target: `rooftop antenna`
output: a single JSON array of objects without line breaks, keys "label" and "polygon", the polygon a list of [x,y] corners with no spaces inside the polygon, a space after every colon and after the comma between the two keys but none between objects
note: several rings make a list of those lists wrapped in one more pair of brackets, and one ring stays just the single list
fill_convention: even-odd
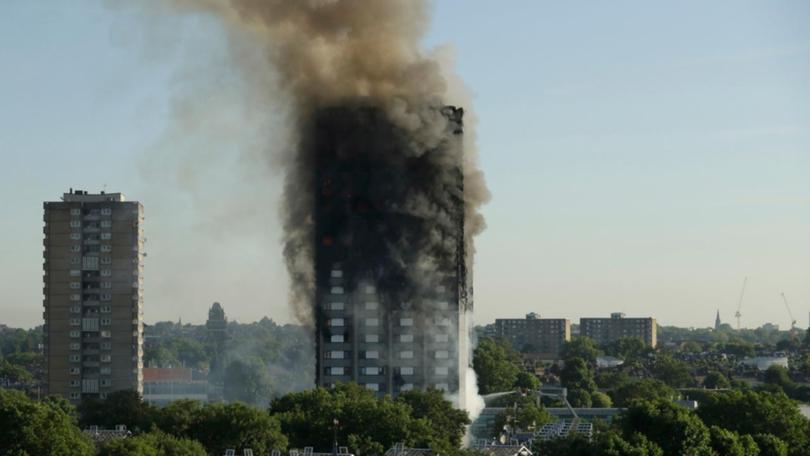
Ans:
[{"label": "rooftop antenna", "polygon": [[738,303],[738,306],[735,315],[737,326],[738,332],[741,328],[740,322],[741,314],[740,309],[741,311],[741,306],[743,302],[744,294],[746,289],[747,281],[748,277],[746,276],[743,283]]}]

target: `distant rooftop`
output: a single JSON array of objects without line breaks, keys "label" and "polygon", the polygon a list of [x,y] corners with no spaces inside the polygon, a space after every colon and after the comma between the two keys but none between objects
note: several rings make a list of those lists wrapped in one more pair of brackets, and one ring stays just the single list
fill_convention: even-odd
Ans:
[{"label": "distant rooftop", "polygon": [[62,199],[65,202],[106,202],[110,201],[115,202],[121,202],[125,201],[125,196],[121,193],[109,193],[102,191],[96,194],[93,194],[83,190],[74,190],[71,188],[68,193],[64,193]]}]

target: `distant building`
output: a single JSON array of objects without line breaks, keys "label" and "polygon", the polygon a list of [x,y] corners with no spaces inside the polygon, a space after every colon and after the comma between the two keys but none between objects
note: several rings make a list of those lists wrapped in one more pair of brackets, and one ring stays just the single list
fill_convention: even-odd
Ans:
[{"label": "distant building", "polygon": [[789,361],[787,357],[760,356],[760,357],[747,358],[741,361],[742,364],[749,367],[753,367],[760,371],[765,371],[772,366],[776,365],[788,369]]},{"label": "distant building", "polygon": [[721,329],[721,325],[722,323],[720,318],[719,309],[717,311],[714,328],[717,331]]},{"label": "distant building", "polygon": [[516,349],[520,351],[540,354],[541,358],[552,359],[557,359],[563,344],[571,339],[571,325],[569,320],[563,319],[544,319],[534,313],[530,313],[523,319],[496,319],[492,332],[494,336],[509,340]]},{"label": "distant building", "polygon": [[600,345],[607,344],[622,338],[637,338],[642,340],[649,346],[654,348],[657,344],[656,321],[654,318],[626,318],[623,313],[612,313],[609,318],[580,318],[580,335],[592,339],[596,344]]},{"label": "distant building", "polygon": [[104,399],[108,393],[119,390],[142,391],[143,323],[143,206],[135,201],[127,202],[121,193],[91,193],[71,189],[59,202],[44,202],[44,331],[47,393],[65,397],[75,405],[87,398]]},{"label": "distant building", "polygon": [[473,452],[486,456],[532,456],[533,453],[526,446],[519,444],[504,444],[490,443],[485,440],[477,443],[470,449]]},{"label": "distant building", "polygon": [[204,402],[208,401],[208,382],[203,374],[187,368],[147,368],[143,368],[144,401],[150,404],[158,406],[164,406],[177,400],[188,399]]}]

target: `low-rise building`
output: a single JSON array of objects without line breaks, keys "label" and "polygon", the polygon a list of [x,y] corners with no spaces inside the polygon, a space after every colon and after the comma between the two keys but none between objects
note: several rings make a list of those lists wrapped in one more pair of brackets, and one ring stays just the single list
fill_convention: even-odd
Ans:
[{"label": "low-rise building", "polygon": [[623,338],[636,338],[640,339],[649,346],[654,348],[657,343],[657,327],[655,318],[648,317],[644,318],[626,318],[624,314],[616,312],[611,314],[609,318],[580,318],[580,335],[592,339],[596,344],[601,345],[607,344]]},{"label": "low-rise building", "polygon": [[496,319],[492,332],[494,336],[509,340],[518,351],[539,354],[541,358],[550,359],[558,359],[563,344],[571,339],[571,325],[569,320],[563,319],[545,319],[534,313],[528,313],[525,319]]},{"label": "low-rise building", "polygon": [[185,399],[197,400],[203,402],[207,402],[209,398],[208,391],[208,382],[203,373],[186,368],[143,368],[144,384],[144,392],[143,397],[145,402],[158,406],[164,406],[176,400]]}]

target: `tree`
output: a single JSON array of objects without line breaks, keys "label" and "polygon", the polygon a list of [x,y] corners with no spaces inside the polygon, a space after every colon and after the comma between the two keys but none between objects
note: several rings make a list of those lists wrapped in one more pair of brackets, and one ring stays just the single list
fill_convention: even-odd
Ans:
[{"label": "tree", "polygon": [[178,437],[199,441],[211,454],[223,454],[227,448],[252,448],[256,454],[268,454],[274,449],[284,450],[287,446],[287,438],[282,434],[279,420],[262,410],[240,403],[223,404],[219,403],[203,405],[192,401],[180,401],[161,410],[157,422],[163,431]]},{"label": "tree", "polygon": [[602,408],[608,408],[612,407],[612,401],[610,397],[606,394],[602,392],[598,391],[594,391],[590,393],[591,403],[591,407]]},{"label": "tree", "polygon": [[591,369],[585,359],[574,357],[566,360],[560,376],[561,384],[570,390],[582,390],[588,392],[595,390],[596,386]]},{"label": "tree", "polygon": [[76,425],[75,419],[65,411],[60,401],[35,401],[26,397],[22,392],[0,389],[0,450],[1,455],[36,455],[92,456],[94,452],[92,444]]},{"label": "tree", "polygon": [[780,392],[774,393],[751,391],[738,391],[734,390],[710,395],[702,402],[697,412],[701,419],[708,425],[717,425],[741,434],[771,434],[785,442],[789,447],[791,455],[806,454],[810,449],[810,421],[801,414],[796,403]]},{"label": "tree", "polygon": [[473,354],[473,366],[477,376],[478,387],[480,394],[488,394],[496,392],[509,391],[513,389],[517,380],[520,370],[518,356],[507,342],[487,338],[480,340]]},{"label": "tree", "polygon": [[651,368],[653,376],[670,386],[676,388],[682,388],[688,386],[692,383],[692,377],[686,364],[667,355],[660,354],[655,360]]},{"label": "tree", "polygon": [[142,400],[140,394],[135,391],[122,390],[111,393],[103,400],[90,399],[82,401],[79,407],[80,422],[83,427],[87,427],[95,425],[104,428],[111,429],[118,425],[126,425],[128,429],[135,431],[144,431],[150,429],[156,417],[156,409]]},{"label": "tree", "polygon": [[550,455],[579,456],[664,456],[661,448],[641,434],[635,433],[626,439],[613,430],[596,434],[591,442],[577,434],[571,434],[565,438],[546,440],[536,440],[532,448],[533,454]]},{"label": "tree", "polygon": [[270,413],[280,421],[282,431],[289,439],[290,446],[297,447],[313,446],[317,451],[330,451],[333,443],[333,432],[336,431],[339,442],[349,443],[357,453],[363,455],[387,448],[398,442],[403,442],[412,447],[436,438],[432,435],[427,435],[426,420],[415,420],[410,416],[411,408],[405,401],[393,401],[389,396],[379,400],[374,393],[359,385],[352,383],[336,385],[333,389],[318,388],[287,395],[273,400],[270,405]]},{"label": "tree", "polygon": [[764,381],[766,384],[778,386],[780,388],[787,394],[791,394],[796,386],[790,377],[788,371],[784,367],[777,365],[771,365],[766,371],[764,375]]},{"label": "tree", "polygon": [[628,407],[632,402],[640,400],[649,401],[656,401],[660,400],[667,401],[671,401],[678,396],[677,392],[659,380],[649,379],[644,379],[629,383],[618,388],[612,392],[612,398],[615,405],[619,407]]},{"label": "tree", "polygon": [[604,347],[605,353],[611,356],[618,357],[625,360],[636,359],[640,358],[647,350],[647,346],[642,339],[638,338],[622,337],[608,344]]},{"label": "tree", "polygon": [[710,433],[711,447],[718,455],[729,456],[759,456],[759,449],[754,440],[750,435],[746,435],[741,438],[737,433],[717,426],[710,426]]},{"label": "tree", "polygon": [[129,438],[112,440],[102,446],[99,452],[99,456],[207,456],[205,448],[199,442],[187,439],[177,438],[165,433],[158,431],[148,433]]},{"label": "tree", "polygon": [[760,456],[788,456],[788,447],[786,443],[772,434],[757,434],[752,436],[760,451]]},{"label": "tree", "polygon": [[223,396],[228,401],[238,401],[263,407],[267,405],[269,399],[271,386],[266,367],[260,360],[256,359],[245,361],[236,359],[230,362],[225,370]]},{"label": "tree", "polygon": [[541,384],[540,380],[533,374],[529,372],[523,371],[518,374],[515,384],[516,387],[527,390],[535,390],[540,388]]},{"label": "tree", "polygon": [[445,399],[442,391],[432,388],[425,390],[413,390],[401,393],[396,400],[409,406],[411,413],[411,418],[416,420],[425,419],[435,438],[431,439],[433,444],[431,448],[435,450],[442,448],[456,449],[461,445],[466,426],[471,423],[466,411],[455,409],[451,403]]},{"label": "tree", "polygon": [[710,371],[706,376],[703,381],[703,387],[711,389],[724,389],[731,387],[730,382],[726,376],[721,373],[717,371]]},{"label": "tree", "polygon": [[587,337],[581,336],[573,339],[571,341],[565,342],[561,350],[561,358],[565,361],[575,358],[583,359],[588,365],[596,365],[596,359],[599,353],[598,349],[592,340]]},{"label": "tree", "polygon": [[650,402],[640,401],[634,403],[620,419],[620,424],[625,435],[631,435],[637,432],[644,434],[647,438],[658,445],[666,455],[693,456],[707,456],[711,454],[709,430],[697,416],[687,410],[668,401],[662,401]]}]

